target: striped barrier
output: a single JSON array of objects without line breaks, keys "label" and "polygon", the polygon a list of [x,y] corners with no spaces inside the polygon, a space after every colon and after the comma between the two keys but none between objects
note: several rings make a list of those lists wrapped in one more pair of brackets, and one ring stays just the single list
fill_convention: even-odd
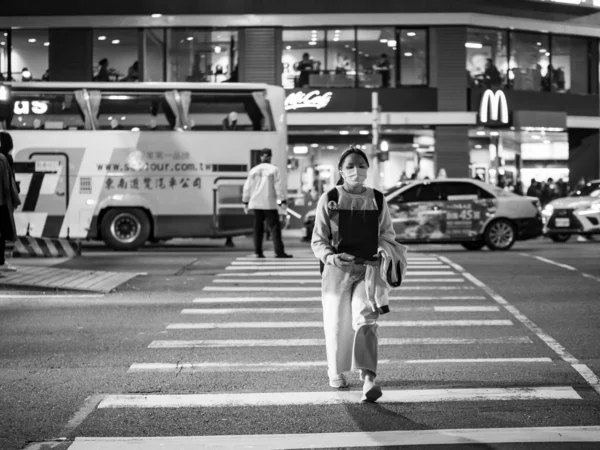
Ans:
[{"label": "striped barrier", "polygon": [[66,239],[61,239],[43,238],[27,236],[19,236],[14,244],[13,256],[32,257],[72,257],[81,255],[80,243]]}]

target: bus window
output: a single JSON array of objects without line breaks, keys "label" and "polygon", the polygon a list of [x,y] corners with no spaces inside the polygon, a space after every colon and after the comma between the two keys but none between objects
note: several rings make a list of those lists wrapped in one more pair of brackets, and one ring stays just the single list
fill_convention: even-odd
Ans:
[{"label": "bus window", "polygon": [[58,130],[75,129],[84,129],[84,120],[83,115],[74,97],[74,93],[58,92],[32,92],[22,93],[17,91],[13,93],[14,100],[11,120],[9,121],[11,129],[37,129],[41,130],[46,129]]},{"label": "bus window", "polygon": [[149,93],[102,92],[98,120],[100,130],[137,130],[142,131],[165,130],[173,130],[175,123],[175,116],[168,105],[162,92]]},{"label": "bus window", "polygon": [[274,130],[273,122],[269,104],[263,92],[192,92],[190,105],[187,116],[190,130],[197,131],[270,131]]}]

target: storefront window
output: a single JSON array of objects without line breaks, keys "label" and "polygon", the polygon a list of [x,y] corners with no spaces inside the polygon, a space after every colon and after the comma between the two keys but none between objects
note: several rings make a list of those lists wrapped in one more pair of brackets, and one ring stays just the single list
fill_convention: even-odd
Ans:
[{"label": "storefront window", "polygon": [[498,88],[502,86],[506,85],[508,69],[507,48],[508,34],[504,31],[470,28],[467,30],[466,55],[466,61],[467,79],[468,87]]},{"label": "storefront window", "polygon": [[369,29],[358,29],[357,35],[358,47],[358,63],[359,87],[373,88],[386,87],[395,87],[396,83],[396,57],[397,45],[395,28]]},{"label": "storefront window", "polygon": [[322,78],[322,71],[325,67],[325,30],[321,29],[289,29],[283,31],[283,49],[282,62],[283,66],[282,83],[283,87],[287,89],[307,87],[320,87],[328,81]]},{"label": "storefront window", "polygon": [[588,40],[584,38],[565,36],[552,36],[551,40],[552,44],[551,49],[550,67],[551,85],[550,87],[553,92],[566,92],[584,94],[589,92],[589,71]]},{"label": "storefront window", "polygon": [[326,78],[327,87],[355,87],[356,79],[356,53],[355,28],[347,28],[345,29],[328,29],[326,32],[326,65],[327,73],[322,76]]},{"label": "storefront window", "polygon": [[93,39],[93,59],[94,63],[93,72],[93,81],[140,81],[139,58],[139,50],[140,32],[135,29],[95,29]]},{"label": "storefront window", "polygon": [[510,32],[510,49],[511,54],[509,63],[510,67],[509,78],[514,89],[519,90],[550,91],[550,78],[548,74],[548,68],[550,56],[550,48],[548,35],[522,32]]},{"label": "storefront window", "polygon": [[[11,58],[11,63],[12,79],[16,81],[38,81],[44,79],[48,68],[48,51],[49,43],[47,30],[40,30],[18,29],[11,32],[12,45]],[[8,35],[2,38],[7,39]]]},{"label": "storefront window", "polygon": [[168,52],[168,58],[170,81],[219,82],[229,82],[237,81],[237,60],[236,56],[237,44],[237,31],[229,30],[173,29],[171,33],[171,37]]},{"label": "storefront window", "polygon": [[0,81],[7,80],[8,78],[8,46],[7,42],[8,38],[8,31],[0,30]]},{"label": "storefront window", "polygon": [[166,33],[164,29],[145,29],[144,43],[145,47],[143,77],[144,81],[153,81],[151,82],[165,81],[165,35]]},{"label": "storefront window", "polygon": [[400,41],[399,51],[400,65],[400,85],[425,85],[428,83],[427,64],[427,31],[423,29],[404,29],[399,31]]}]

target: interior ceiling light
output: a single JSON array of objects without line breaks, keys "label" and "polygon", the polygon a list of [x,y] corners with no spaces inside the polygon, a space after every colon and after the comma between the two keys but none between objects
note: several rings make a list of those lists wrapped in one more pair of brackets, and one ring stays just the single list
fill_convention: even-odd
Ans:
[{"label": "interior ceiling light", "polygon": [[105,36],[99,36],[98,39],[99,41],[103,41],[107,39],[107,37]]},{"label": "interior ceiling light", "polygon": [[51,44],[48,42],[44,42],[44,44],[43,45],[47,47]]},{"label": "interior ceiling light", "polygon": [[190,36],[186,38],[188,41],[192,41],[194,38],[191,36]]},{"label": "interior ceiling light", "polygon": [[405,52],[404,55],[406,57],[412,57],[413,55],[413,53],[409,52]]},{"label": "interior ceiling light", "polygon": [[476,135],[481,136],[485,136],[486,134],[486,132],[484,131],[478,131],[477,130]]},{"label": "interior ceiling light", "polygon": [[333,40],[333,41],[338,42],[339,40],[339,38],[338,37],[334,37]]},{"label": "interior ceiling light", "polygon": [[154,18],[158,18],[162,17],[162,14],[158,13],[154,13],[156,14],[152,14],[151,17]]},{"label": "interior ceiling light", "polygon": [[31,43],[35,43],[37,40],[35,38],[31,38],[27,40],[29,41],[27,42]]},{"label": "interior ceiling light", "polygon": [[369,131],[365,130],[360,130],[359,134],[362,135],[368,135],[369,133]]},{"label": "interior ceiling light", "polygon": [[407,32],[407,36],[412,37],[416,36],[416,32]]},{"label": "interior ceiling light", "polygon": [[465,45],[466,48],[479,49],[480,49],[484,46],[480,43],[476,42],[466,42]]},{"label": "interior ceiling light", "polygon": [[341,135],[348,135],[349,133],[349,131],[345,130],[340,130],[339,133]]},{"label": "interior ceiling light", "polygon": [[120,40],[118,39],[114,39],[116,40],[112,40],[112,44],[120,44]]},{"label": "interior ceiling light", "polygon": [[389,41],[386,39],[380,39],[380,43],[386,43]]},{"label": "interior ceiling light", "polygon": [[317,44],[315,41],[311,41],[307,43],[310,45],[313,46]]},{"label": "interior ceiling light", "polygon": [[286,45],[286,50],[290,50],[292,48],[289,44],[287,47]]},{"label": "interior ceiling light", "polygon": [[478,144],[476,145],[475,146],[476,149],[481,149],[482,147],[482,145]]}]

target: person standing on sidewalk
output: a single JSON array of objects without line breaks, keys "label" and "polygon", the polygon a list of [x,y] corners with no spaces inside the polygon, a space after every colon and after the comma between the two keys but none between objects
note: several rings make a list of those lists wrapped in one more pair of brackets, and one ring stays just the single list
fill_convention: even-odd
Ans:
[{"label": "person standing on sidewalk", "polygon": [[254,210],[254,245],[256,258],[264,258],[263,249],[264,225],[265,219],[271,231],[276,258],[289,258],[293,256],[285,253],[278,210],[278,201],[282,206],[287,203],[285,198],[278,167],[270,163],[272,154],[270,149],[263,149],[260,154],[261,163],[251,169],[248,177],[244,185],[242,198],[244,205],[244,209],[246,213],[250,210]]},{"label": "person standing on sidewalk", "polygon": [[10,134],[6,132],[0,132],[0,272],[15,271],[15,268],[6,264],[5,258],[6,244],[7,240],[14,241],[16,238],[16,227],[14,221],[14,211],[20,204],[19,194],[13,171],[13,160],[10,152],[13,148],[13,143]]},{"label": "person standing on sidewalk", "polygon": [[360,379],[364,382],[362,401],[375,402],[382,394],[381,387],[374,382],[377,374],[378,350],[377,322],[380,312],[372,309],[367,296],[365,276],[367,272],[367,265],[379,266],[379,244],[381,240],[395,242],[395,234],[388,206],[382,194],[365,185],[369,163],[366,154],[352,146],[341,155],[338,166],[341,176],[337,186],[331,191],[322,195],[318,203],[311,245],[314,255],[323,263],[322,282],[322,301],[329,383],[332,388],[348,388],[344,372],[355,370],[360,371]]}]

